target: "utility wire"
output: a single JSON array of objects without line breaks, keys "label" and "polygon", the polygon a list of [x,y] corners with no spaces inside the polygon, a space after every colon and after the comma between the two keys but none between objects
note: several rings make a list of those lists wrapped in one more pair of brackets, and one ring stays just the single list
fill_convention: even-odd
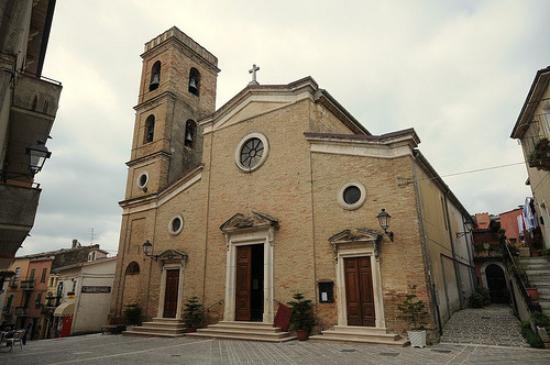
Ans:
[{"label": "utility wire", "polygon": [[519,162],[517,163],[513,163],[501,165],[493,166],[482,168],[464,171],[440,176],[441,178],[445,177],[449,177],[461,175],[466,174],[479,172],[496,169],[513,166],[518,165],[523,165],[526,163],[524,162]]}]

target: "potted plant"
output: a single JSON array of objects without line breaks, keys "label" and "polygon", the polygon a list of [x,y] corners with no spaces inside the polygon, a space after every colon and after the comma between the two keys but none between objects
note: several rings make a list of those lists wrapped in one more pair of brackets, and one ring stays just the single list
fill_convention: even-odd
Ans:
[{"label": "potted plant", "polygon": [[200,302],[198,297],[194,296],[187,300],[184,311],[183,318],[185,325],[185,332],[189,333],[194,331],[202,325],[204,318],[204,310],[202,305]]},{"label": "potted plant", "polygon": [[405,320],[409,323],[410,330],[406,331],[412,347],[422,348],[426,346],[426,330],[424,326],[428,315],[423,301],[418,299],[415,294],[407,294],[405,299],[402,303],[398,305],[398,309],[402,312],[401,318]]},{"label": "potted plant", "polygon": [[294,300],[287,303],[291,308],[290,328],[296,331],[297,337],[299,341],[304,341],[308,339],[310,333],[313,326],[315,322],[313,312],[313,308],[311,300],[305,299],[302,293],[296,293],[293,297]]}]

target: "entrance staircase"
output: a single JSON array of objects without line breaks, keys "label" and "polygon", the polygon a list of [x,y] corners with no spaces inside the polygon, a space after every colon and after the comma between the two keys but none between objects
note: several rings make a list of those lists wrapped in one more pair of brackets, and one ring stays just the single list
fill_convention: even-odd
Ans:
[{"label": "entrance staircase", "polygon": [[372,343],[383,344],[398,345],[403,346],[409,342],[405,339],[401,338],[398,334],[394,334],[386,333],[385,329],[374,328],[355,326],[336,326],[329,330],[322,331],[322,334],[310,336],[310,339],[317,340],[343,341],[348,342]]},{"label": "entrance staircase", "polygon": [[529,279],[529,283],[535,285],[539,292],[539,299],[538,301],[544,313],[548,316],[550,316],[550,262],[544,257],[520,257],[520,265],[525,271]]},{"label": "entrance staircase", "polygon": [[271,324],[260,322],[223,321],[221,321],[216,324],[210,325],[206,328],[197,329],[197,332],[187,334],[188,336],[207,337],[255,341],[278,342],[284,342],[292,340],[297,337],[289,332],[282,331],[279,327],[275,327]]},{"label": "entrance staircase", "polygon": [[141,326],[129,326],[127,331],[123,331],[123,335],[155,336],[158,337],[179,337],[185,335],[185,326],[182,320],[169,318],[153,318],[152,322],[143,322]]}]

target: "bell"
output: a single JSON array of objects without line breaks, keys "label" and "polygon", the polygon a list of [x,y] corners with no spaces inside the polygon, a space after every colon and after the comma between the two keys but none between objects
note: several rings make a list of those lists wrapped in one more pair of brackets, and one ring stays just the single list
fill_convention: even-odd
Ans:
[{"label": "bell", "polygon": [[150,84],[150,89],[156,89],[159,85],[160,81],[159,78],[159,74],[157,73],[155,74],[154,74]]},{"label": "bell", "polygon": [[197,80],[194,78],[190,78],[189,85],[189,91],[195,94],[197,94],[198,90]]},{"label": "bell", "polygon": [[191,144],[193,142],[193,138],[191,132],[192,131],[188,131],[186,134],[185,141],[189,144]]}]

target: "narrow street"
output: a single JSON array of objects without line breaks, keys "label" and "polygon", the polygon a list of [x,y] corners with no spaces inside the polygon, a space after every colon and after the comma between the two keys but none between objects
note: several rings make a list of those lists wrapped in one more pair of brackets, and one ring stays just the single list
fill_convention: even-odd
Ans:
[{"label": "narrow street", "polygon": [[512,310],[509,306],[497,305],[491,305],[484,308],[469,308],[456,312],[445,326],[441,341],[443,343],[471,344],[490,345],[517,347],[530,347],[521,335],[520,322],[513,314]]}]

